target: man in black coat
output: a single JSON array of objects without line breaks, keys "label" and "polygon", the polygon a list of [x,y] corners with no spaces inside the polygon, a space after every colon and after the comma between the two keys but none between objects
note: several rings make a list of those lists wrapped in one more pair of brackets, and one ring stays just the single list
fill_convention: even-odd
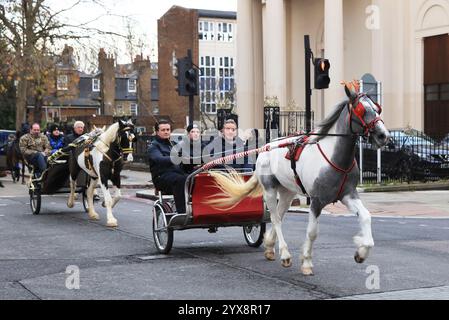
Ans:
[{"label": "man in black coat", "polygon": [[186,213],[184,187],[188,175],[180,168],[180,166],[175,164],[170,155],[173,147],[174,146],[170,140],[171,132],[171,125],[168,121],[162,120],[155,125],[156,137],[149,146],[148,151],[150,170],[152,176],[152,180],[156,188],[164,192],[174,195],[176,207],[178,213]]},{"label": "man in black coat", "polygon": [[[237,154],[248,150],[244,141],[237,136],[238,130],[237,123],[231,119],[226,120],[222,129],[221,136],[217,137],[208,144],[204,149],[203,155],[205,162],[218,159],[223,157]],[[231,167],[237,170],[244,171],[252,171],[255,165],[249,162],[249,158],[246,156],[241,158],[235,159],[231,162],[226,163],[226,166]],[[219,165],[214,168],[224,168],[225,166]]]},{"label": "man in black coat", "polygon": [[69,134],[70,135],[65,136],[64,145],[64,147],[66,147],[71,143],[82,135],[84,134],[84,130],[85,126],[83,122],[81,121],[76,121],[74,124],[73,129],[73,133]]}]

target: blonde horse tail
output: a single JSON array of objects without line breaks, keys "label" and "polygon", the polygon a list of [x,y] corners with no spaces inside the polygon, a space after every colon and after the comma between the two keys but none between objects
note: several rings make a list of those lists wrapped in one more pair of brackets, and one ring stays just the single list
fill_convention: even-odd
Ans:
[{"label": "blonde horse tail", "polygon": [[244,180],[235,170],[230,170],[229,174],[215,171],[210,172],[211,176],[214,178],[216,186],[220,189],[222,193],[217,195],[214,195],[212,199],[205,201],[205,203],[210,205],[217,209],[221,210],[232,209],[245,198],[254,198],[262,196],[263,192],[263,189],[255,174],[246,182]]}]

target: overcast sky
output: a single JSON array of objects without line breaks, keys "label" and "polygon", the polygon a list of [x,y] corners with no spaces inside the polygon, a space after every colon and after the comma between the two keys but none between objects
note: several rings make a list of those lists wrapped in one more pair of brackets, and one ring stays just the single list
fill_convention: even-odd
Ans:
[{"label": "overcast sky", "polygon": [[[121,16],[128,16],[133,20],[132,27],[136,36],[141,38],[144,42],[145,48],[143,54],[145,56],[149,55],[152,61],[157,61],[157,21],[171,6],[176,5],[192,8],[233,11],[237,11],[237,0],[150,0],[84,0],[80,0],[83,2],[62,17],[73,23],[84,23],[91,20],[97,21],[89,25],[105,30],[116,31],[122,33],[126,33],[126,24]],[[54,11],[69,7],[76,0],[47,0],[46,2]],[[101,39],[95,40],[96,45],[108,48],[111,41],[106,36]],[[118,62],[123,63],[129,62],[129,57],[124,53],[119,53]],[[97,20],[98,17],[107,13],[108,15]],[[125,43],[118,46],[125,50]],[[96,4],[94,2],[103,4],[103,7]]]}]

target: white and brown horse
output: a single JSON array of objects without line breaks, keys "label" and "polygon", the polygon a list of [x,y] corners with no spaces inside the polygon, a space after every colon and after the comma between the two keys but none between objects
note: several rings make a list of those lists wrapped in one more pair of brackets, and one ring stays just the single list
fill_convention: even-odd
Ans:
[{"label": "white and brown horse", "polygon": [[[234,205],[246,197],[263,196],[271,215],[272,228],[264,237],[265,257],[269,260],[274,260],[276,237],[279,241],[279,251],[282,264],[285,268],[291,266],[291,256],[282,232],[282,220],[296,194],[307,194],[311,199],[311,204],[306,237],[302,252],[301,270],[304,275],[313,275],[312,246],[317,237],[318,227],[318,218],[326,205],[340,200],[352,213],[358,215],[361,231],[353,238],[357,248],[355,255],[356,262],[361,263],[365,260],[374,244],[371,228],[371,216],[361,201],[356,189],[359,179],[359,172],[355,158],[355,148],[358,135],[367,136],[378,147],[383,147],[389,140],[391,135],[380,118],[381,108],[366,95],[358,93],[346,84],[345,89],[348,99],[336,106],[332,113],[320,124],[317,132],[309,137],[298,160],[291,165],[291,161],[286,158],[287,148],[275,148],[283,144],[283,140],[272,143],[272,150],[259,155],[256,164],[255,175],[247,182],[240,180],[238,175],[211,172],[223,192],[227,197],[227,201],[222,200],[215,206],[223,208]],[[298,173],[296,179],[293,169]]]},{"label": "white and brown horse", "polygon": [[[87,190],[88,210],[89,218],[93,220],[99,220],[99,215],[95,211],[93,201],[94,190],[99,180],[104,198],[104,205],[107,211],[107,227],[118,227],[117,219],[112,215],[112,209],[121,198],[121,193],[120,189],[121,185],[120,175],[124,162],[128,161],[132,161],[132,143],[135,142],[134,125],[131,120],[126,121],[120,120],[113,124],[97,138],[86,155],[86,146],[82,146],[78,147],[71,153],[69,162],[70,174],[70,184],[71,192],[67,204],[70,209],[74,205],[76,182],[77,177],[80,170],[84,170],[90,177],[90,183]],[[114,198],[111,195],[108,186],[109,179],[111,181],[115,190]]]}]

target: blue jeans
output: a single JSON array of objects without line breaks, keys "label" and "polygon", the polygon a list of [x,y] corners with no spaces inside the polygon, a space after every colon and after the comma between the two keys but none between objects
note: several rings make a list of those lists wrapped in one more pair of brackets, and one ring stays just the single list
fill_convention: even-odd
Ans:
[{"label": "blue jeans", "polygon": [[34,166],[35,170],[36,173],[41,174],[47,167],[47,163],[46,158],[42,153],[38,152],[38,153],[33,154],[30,159],[31,160],[31,164]]}]

